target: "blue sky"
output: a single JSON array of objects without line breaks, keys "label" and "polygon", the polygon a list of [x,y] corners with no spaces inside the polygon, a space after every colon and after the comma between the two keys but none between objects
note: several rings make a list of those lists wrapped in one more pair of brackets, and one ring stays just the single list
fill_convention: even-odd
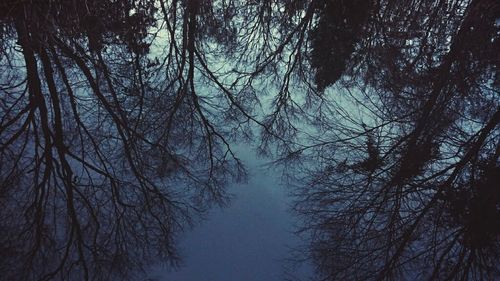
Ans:
[{"label": "blue sky", "polygon": [[[184,235],[179,246],[183,257],[184,264],[177,272],[166,269],[157,270],[151,275],[161,281],[270,281],[285,280],[284,269],[287,264],[286,259],[290,257],[290,247],[297,247],[300,242],[292,232],[295,221],[289,210],[291,198],[287,196],[286,188],[280,184],[280,172],[271,170],[263,165],[266,160],[258,159],[251,150],[239,148],[239,155],[244,160],[249,173],[249,179],[248,183],[228,185],[228,191],[234,195],[229,207],[222,209],[216,208],[212,209],[207,219]],[[305,266],[293,274],[298,276],[306,276],[309,269]]]}]

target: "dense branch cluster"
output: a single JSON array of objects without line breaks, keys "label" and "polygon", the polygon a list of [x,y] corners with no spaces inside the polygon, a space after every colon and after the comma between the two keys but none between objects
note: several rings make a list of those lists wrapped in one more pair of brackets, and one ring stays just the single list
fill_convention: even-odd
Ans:
[{"label": "dense branch cluster", "polygon": [[[499,27],[498,22],[499,4],[492,1],[378,1],[363,29],[355,40],[343,40],[351,50],[346,59],[335,59],[344,66],[336,68],[331,77],[325,68],[317,68],[316,82],[337,82],[331,103],[325,108],[331,113],[322,122],[322,137],[313,139],[313,143],[298,149],[305,157],[301,164],[304,186],[297,189],[297,210],[304,218],[304,231],[310,242],[309,257],[315,261],[321,280],[493,280],[499,277],[500,200],[497,180],[500,169],[500,138],[499,134],[500,112],[498,74]],[[318,21],[318,33],[327,24],[337,24],[328,19]],[[342,50],[337,40],[332,40],[332,50]],[[337,10],[348,11],[349,7],[342,9],[342,1],[337,1]],[[343,77],[339,78],[335,72],[343,68]],[[358,9],[349,16],[359,19]]]},{"label": "dense branch cluster", "polygon": [[150,51],[155,38],[164,35],[156,26],[160,14],[155,1],[14,1],[2,4],[2,50],[1,156],[0,265],[2,280],[46,280],[57,279],[108,280],[113,277],[122,278],[157,257],[170,261],[178,260],[173,241],[179,231],[189,224],[193,214],[202,212],[212,202],[225,202],[223,186],[229,177],[240,178],[245,173],[229,146],[225,127],[214,123],[226,109],[213,107],[217,102],[218,96],[198,95],[194,68],[207,63],[194,65],[195,58],[200,55],[195,46],[197,35],[194,8],[188,4],[163,10],[163,24],[169,26],[168,51]]},{"label": "dense branch cluster", "polygon": [[97,280],[124,279],[157,257],[176,262],[175,237],[212,203],[225,203],[225,183],[245,176],[244,170],[231,145],[232,141],[251,140],[258,127],[259,153],[275,152],[296,187],[296,210],[303,219],[302,230],[309,242],[301,257],[315,262],[319,280],[492,280],[499,277],[500,193],[498,186],[500,143],[499,60],[500,4],[493,0],[378,0],[275,0],[271,1],[207,0],[85,0],[4,1],[0,5],[0,280]]}]

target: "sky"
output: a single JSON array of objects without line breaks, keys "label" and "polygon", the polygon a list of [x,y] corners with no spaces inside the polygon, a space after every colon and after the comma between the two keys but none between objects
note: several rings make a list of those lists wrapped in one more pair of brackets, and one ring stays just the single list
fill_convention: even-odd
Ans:
[{"label": "sky", "polygon": [[[212,209],[207,219],[190,231],[184,234],[179,246],[183,259],[183,265],[178,270],[160,269],[154,269],[150,276],[162,281],[274,281],[285,280],[285,267],[291,264],[285,260],[290,257],[290,249],[300,245],[300,240],[293,234],[295,219],[289,211],[289,206],[291,199],[287,194],[286,187],[280,184],[280,173],[265,166],[266,160],[257,158],[250,149],[244,149],[238,147],[239,155],[245,163],[249,173],[249,179],[247,183],[228,185],[228,191],[235,196],[228,207]],[[294,277],[305,280],[311,270],[305,265],[295,270]]]}]

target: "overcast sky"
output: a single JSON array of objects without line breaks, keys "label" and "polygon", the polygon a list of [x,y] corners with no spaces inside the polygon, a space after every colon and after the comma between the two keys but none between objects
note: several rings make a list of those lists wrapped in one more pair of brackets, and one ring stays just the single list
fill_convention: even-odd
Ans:
[{"label": "overcast sky", "polygon": [[[166,269],[155,272],[151,275],[161,281],[273,281],[286,280],[284,275],[285,259],[290,257],[289,253],[290,247],[296,246],[300,243],[293,233],[294,218],[288,211],[290,200],[284,187],[279,182],[280,173],[262,165],[265,161],[256,157],[252,151],[239,148],[239,155],[245,162],[249,172],[249,179],[248,183],[229,185],[229,191],[235,195],[229,207],[223,209],[213,208],[207,220],[183,236],[180,246],[183,255],[184,265],[177,271],[170,272]],[[295,275],[306,276],[309,269],[304,266]]]}]

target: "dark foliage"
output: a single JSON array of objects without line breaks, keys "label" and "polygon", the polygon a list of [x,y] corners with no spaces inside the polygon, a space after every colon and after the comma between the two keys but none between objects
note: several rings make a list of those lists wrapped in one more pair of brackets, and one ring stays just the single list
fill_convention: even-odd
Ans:
[{"label": "dark foliage", "polygon": [[319,12],[319,18],[310,35],[311,45],[311,65],[316,71],[315,81],[319,90],[323,90],[337,81],[345,71],[351,55],[354,51],[355,45],[362,35],[364,27],[370,16],[372,5],[372,1],[362,0],[347,1],[337,0],[331,1],[324,1],[323,5],[318,8]]}]

